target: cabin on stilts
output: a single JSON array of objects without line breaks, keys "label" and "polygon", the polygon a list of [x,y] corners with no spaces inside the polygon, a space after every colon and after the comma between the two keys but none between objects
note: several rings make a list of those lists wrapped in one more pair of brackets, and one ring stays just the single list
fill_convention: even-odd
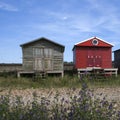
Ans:
[{"label": "cabin on stilts", "polygon": [[94,73],[92,72],[99,73],[105,75],[110,75],[115,74],[113,75],[117,76],[117,70],[119,69],[115,68],[112,68],[112,49],[113,45],[97,37],[93,37],[91,38],[90,38],[81,42],[76,43],[73,48],[73,58],[74,68],[77,69],[78,73],[79,76],[84,74],[87,73]]},{"label": "cabin on stilts", "polygon": [[23,70],[18,72],[18,77],[19,77],[23,74],[35,74],[42,73],[40,74],[39,75],[43,76],[47,74],[55,74],[63,76],[64,75],[63,64],[63,55],[65,47],[62,45],[46,38],[42,37],[26,43],[20,45],[22,49],[22,56],[23,66]]}]

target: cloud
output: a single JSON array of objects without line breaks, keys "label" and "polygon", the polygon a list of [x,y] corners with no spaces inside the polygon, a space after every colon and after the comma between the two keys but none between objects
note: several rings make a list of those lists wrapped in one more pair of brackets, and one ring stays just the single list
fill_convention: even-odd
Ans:
[{"label": "cloud", "polygon": [[[66,36],[70,37],[75,36],[81,37],[83,35],[88,35],[90,38],[90,35],[97,36],[97,35],[101,35],[102,37],[107,36],[109,35],[111,37],[113,33],[118,36],[119,30],[120,29],[119,18],[118,14],[117,9],[112,3],[108,4],[108,2],[105,2],[103,0],[99,1],[95,0],[91,1],[92,0],[85,0],[89,3],[87,6],[88,8],[89,9],[79,9],[72,11],[74,12],[68,12],[70,11],[66,10],[68,7],[71,11],[73,5],[67,4],[65,6],[66,7],[65,11],[58,10],[54,11],[54,10],[48,8],[44,9],[41,10],[41,8],[37,6],[35,9],[30,9],[33,11],[30,14],[34,16],[35,19],[37,16],[37,19],[26,23],[25,22],[23,26],[28,32],[28,29],[30,33],[38,34],[42,33],[43,34],[52,34],[60,36]],[[86,5],[84,4],[83,3],[83,8],[85,8]],[[63,9],[64,9],[64,5],[62,8]]]},{"label": "cloud", "polygon": [[17,11],[19,10],[15,7],[9,4],[2,2],[0,2],[0,9],[8,11]]},{"label": "cloud", "polygon": [[119,19],[120,21],[120,16],[118,11],[119,11],[118,9],[119,7],[115,5],[116,3],[112,1],[112,2],[108,0],[109,1],[105,0],[107,1],[103,0],[100,1],[96,0],[86,0],[89,2],[90,6],[91,13],[92,15],[92,12],[97,14],[94,14],[94,20],[95,19],[96,19],[95,17],[98,17],[98,21],[100,18],[102,21],[100,25],[101,25],[100,28],[104,28],[102,29],[114,32],[118,32],[120,28],[120,24]]},{"label": "cloud", "polygon": [[62,27],[67,29],[63,29],[66,30],[68,29],[77,32],[75,31],[82,32],[97,32],[96,26],[97,27],[103,23],[104,21],[104,19],[99,18],[98,20],[98,17],[94,18],[93,17],[93,16],[86,13],[81,13],[77,14],[67,13],[55,12],[52,12],[48,13],[49,17],[50,15],[52,19],[53,17],[55,21],[53,21],[53,23],[52,22],[48,24],[52,24],[55,25],[56,24],[57,26],[61,28]]}]

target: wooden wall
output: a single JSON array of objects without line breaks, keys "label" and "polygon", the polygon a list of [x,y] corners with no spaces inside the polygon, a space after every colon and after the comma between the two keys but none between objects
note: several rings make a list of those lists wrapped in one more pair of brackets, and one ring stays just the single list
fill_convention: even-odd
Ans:
[{"label": "wooden wall", "polygon": [[[1,63],[0,66],[0,72],[8,71],[6,72],[15,71],[22,71],[23,69],[22,68],[22,64],[21,63],[15,64],[17,63],[8,63],[10,64],[5,63]],[[64,70],[65,71],[72,71],[74,66],[73,63],[64,63],[64,68],[63,66]]]},{"label": "wooden wall", "polygon": [[[63,51],[64,53],[63,47],[59,46],[56,45],[51,42],[44,40],[39,40],[41,41],[37,41],[28,45],[26,45],[22,47],[23,59],[23,69],[26,70],[30,71],[33,70],[38,70],[36,69],[43,71],[41,70],[52,71],[63,71]],[[39,68],[36,68],[37,67]]]},{"label": "wooden wall", "polygon": [[0,66],[0,72],[7,72],[14,71],[18,71],[22,70],[22,64],[10,63],[12,64],[8,63],[10,64],[5,63],[1,63]]},{"label": "wooden wall", "polygon": [[120,49],[119,49],[115,51],[114,52],[114,67],[117,68],[118,68],[118,72],[120,73]]},{"label": "wooden wall", "polygon": [[105,47],[76,47],[73,52],[73,56],[76,58],[74,58],[74,62],[75,68],[79,68],[94,67],[108,68],[112,68],[112,58],[111,54],[112,56],[111,48],[107,47],[109,48]]}]

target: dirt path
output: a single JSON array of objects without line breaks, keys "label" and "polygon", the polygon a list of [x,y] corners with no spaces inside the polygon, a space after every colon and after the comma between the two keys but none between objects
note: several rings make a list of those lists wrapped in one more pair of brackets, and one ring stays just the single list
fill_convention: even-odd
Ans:
[{"label": "dirt path", "polygon": [[[0,95],[5,95],[10,93],[10,95],[14,97],[17,96],[21,96],[23,100],[25,103],[29,101],[32,101],[33,99],[33,94],[37,95],[37,97],[38,95],[40,100],[43,96],[44,97],[50,100],[51,101],[53,101],[55,96],[56,96],[56,94],[57,92],[59,96],[59,100],[61,100],[63,98],[67,100],[68,101],[70,100],[70,96],[73,96],[78,94],[80,90],[81,89],[70,89],[66,88],[52,89],[34,89],[30,88],[32,89],[16,89],[9,91],[11,90],[0,89]],[[110,101],[112,100],[116,101],[120,106],[120,88],[96,88],[92,91],[95,91],[93,92],[95,96],[95,97],[104,98],[102,97],[106,96],[106,99]]]}]

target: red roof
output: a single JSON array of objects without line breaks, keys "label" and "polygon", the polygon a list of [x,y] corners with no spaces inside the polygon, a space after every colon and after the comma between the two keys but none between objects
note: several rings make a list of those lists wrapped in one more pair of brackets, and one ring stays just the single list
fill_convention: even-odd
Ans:
[{"label": "red roof", "polygon": [[92,38],[85,40],[81,42],[75,44],[74,47],[77,46],[86,46],[91,47],[89,46],[93,47],[91,46],[102,47],[113,47],[113,45],[97,37],[92,37]]}]

